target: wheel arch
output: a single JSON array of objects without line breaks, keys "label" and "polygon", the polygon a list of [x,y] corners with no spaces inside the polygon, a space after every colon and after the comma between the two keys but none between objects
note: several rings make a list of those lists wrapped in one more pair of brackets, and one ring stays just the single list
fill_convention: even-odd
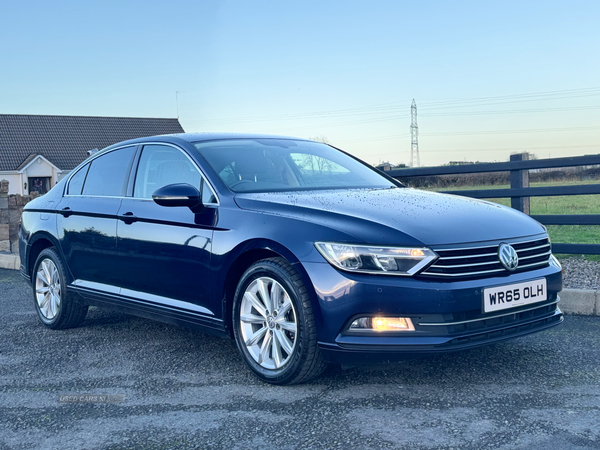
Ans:
[{"label": "wheel arch", "polygon": [[317,322],[321,320],[321,316],[316,299],[316,294],[308,274],[295,254],[283,245],[269,240],[262,239],[246,242],[237,247],[235,252],[235,256],[230,259],[231,262],[228,266],[226,275],[223,281],[223,292],[221,292],[223,321],[227,334],[233,339],[233,326],[232,319],[234,295],[239,281],[243,274],[250,266],[258,261],[269,258],[275,258],[279,257],[284,259],[293,266],[295,270],[299,273],[313,303],[313,312]]},{"label": "wheel arch", "polygon": [[[27,260],[23,262],[25,263],[30,277],[33,277],[33,267],[40,253],[47,248],[54,247],[64,262],[65,260],[58,242],[54,236],[49,233],[41,230],[32,236],[29,242],[29,249],[27,253]],[[68,267],[67,268],[66,273],[70,275]]]}]

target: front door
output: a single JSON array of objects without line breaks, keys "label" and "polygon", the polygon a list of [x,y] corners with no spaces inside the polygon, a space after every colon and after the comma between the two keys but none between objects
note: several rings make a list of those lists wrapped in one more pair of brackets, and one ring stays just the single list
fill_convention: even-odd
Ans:
[{"label": "front door", "polygon": [[217,209],[206,208],[201,214],[196,214],[186,207],[161,207],[152,200],[152,193],[157,189],[168,184],[189,183],[200,190],[202,176],[195,164],[181,149],[172,146],[152,144],[144,146],[139,160],[132,197],[123,200],[118,214],[119,218],[117,228],[121,295],[156,306],[190,310],[210,315],[215,313],[207,309],[212,285],[209,278],[213,228]]},{"label": "front door", "polygon": [[35,191],[40,195],[46,194],[50,190],[51,186],[50,187],[51,181],[51,177],[28,177],[28,185],[29,189],[28,190],[30,194]]}]

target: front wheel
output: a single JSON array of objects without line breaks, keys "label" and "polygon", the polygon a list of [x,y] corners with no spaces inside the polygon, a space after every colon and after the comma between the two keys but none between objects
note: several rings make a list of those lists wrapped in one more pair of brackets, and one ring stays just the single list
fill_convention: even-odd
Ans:
[{"label": "front wheel", "polygon": [[319,375],[326,366],[322,359],[317,344],[315,323],[309,296],[300,276],[292,266],[283,258],[272,258],[259,261],[250,267],[240,279],[235,293],[233,313],[234,333],[237,345],[246,363],[255,374],[264,381],[274,384],[291,384],[300,383]]}]

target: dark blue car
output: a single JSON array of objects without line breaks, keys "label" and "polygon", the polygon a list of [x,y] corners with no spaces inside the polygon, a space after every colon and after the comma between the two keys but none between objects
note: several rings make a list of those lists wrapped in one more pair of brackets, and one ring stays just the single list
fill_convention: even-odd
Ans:
[{"label": "dark blue car", "polygon": [[319,375],[328,362],[347,364],[405,359],[489,344],[543,330],[561,323],[563,316],[557,305],[562,284],[560,264],[552,255],[547,232],[541,224],[515,210],[488,202],[410,189],[349,155],[322,143],[284,137],[207,133],[149,137],[116,144],[90,157],[45,195],[28,203],[23,213],[20,238],[21,272],[32,283],[34,302],[41,323],[56,330],[82,323],[91,304],[167,322],[199,327],[208,332],[233,337],[246,364],[262,380],[277,384],[298,383]]}]

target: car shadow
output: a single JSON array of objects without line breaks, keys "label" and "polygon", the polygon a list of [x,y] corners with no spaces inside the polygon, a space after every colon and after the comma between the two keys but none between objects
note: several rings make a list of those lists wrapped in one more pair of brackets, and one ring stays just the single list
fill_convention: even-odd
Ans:
[{"label": "car shadow", "polygon": [[[561,379],[565,368],[556,362],[563,361],[566,356],[557,345],[550,345],[547,338],[556,334],[553,330],[542,333],[488,346],[405,361],[341,367],[331,363],[321,376],[304,384],[310,386],[328,385],[349,386],[368,383],[381,385],[394,384],[410,385],[441,384],[452,385],[470,383],[482,384],[489,383],[519,383],[534,377],[548,378],[549,382]],[[236,376],[229,372],[223,374],[228,380],[248,384],[263,384],[246,369],[234,341],[193,329],[137,317],[116,311],[96,308],[91,308],[82,328],[97,336],[101,334],[115,345],[130,346],[134,353],[138,347],[136,343],[142,341],[145,347],[154,349],[151,354],[141,354],[139,363],[143,366],[154,367],[158,354],[161,366],[179,365],[182,358],[193,362],[186,365],[185,369],[191,371],[208,371],[218,378],[220,367],[235,368]]]}]

